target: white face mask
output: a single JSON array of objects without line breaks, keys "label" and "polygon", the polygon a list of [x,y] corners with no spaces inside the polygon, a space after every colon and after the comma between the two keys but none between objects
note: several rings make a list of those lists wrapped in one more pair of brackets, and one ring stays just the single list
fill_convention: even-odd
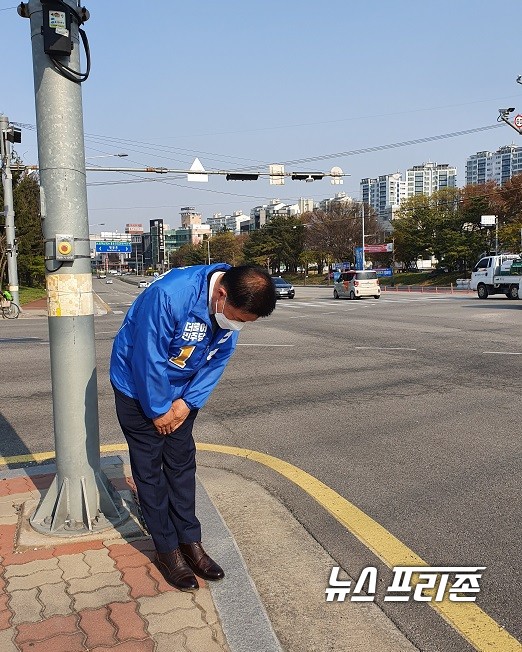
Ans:
[{"label": "white face mask", "polygon": [[225,297],[222,312],[218,312],[218,302],[216,301],[215,309],[214,314],[216,321],[219,327],[226,330],[240,331],[244,325],[244,322],[233,320],[228,319],[224,314],[224,308],[226,301],[226,295]]}]

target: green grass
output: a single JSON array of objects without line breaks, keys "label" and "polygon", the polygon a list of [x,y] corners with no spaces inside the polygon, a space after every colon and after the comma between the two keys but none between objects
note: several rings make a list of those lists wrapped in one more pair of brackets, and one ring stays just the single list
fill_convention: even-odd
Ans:
[{"label": "green grass", "polygon": [[45,288],[38,288],[20,287],[19,294],[20,300],[20,304],[23,305],[39,299],[46,298],[46,292]]},{"label": "green grass", "polygon": [[[452,284],[455,285],[457,279],[470,277],[468,273],[458,272],[442,273],[434,276],[429,272],[408,272],[404,273],[394,274],[394,285],[408,285],[448,287]],[[380,278],[381,285],[391,285],[392,281],[391,277]]]}]

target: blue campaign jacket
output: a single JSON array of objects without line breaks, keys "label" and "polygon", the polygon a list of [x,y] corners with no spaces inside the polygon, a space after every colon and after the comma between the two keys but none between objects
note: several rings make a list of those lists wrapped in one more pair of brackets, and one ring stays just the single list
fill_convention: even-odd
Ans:
[{"label": "blue campaign jacket", "polygon": [[203,265],[171,270],[154,281],[132,304],[114,341],[110,365],[110,376],[112,384],[122,393],[138,400],[148,418],[156,418],[166,413],[175,399],[182,398],[190,409],[201,408],[211,394],[236,346],[238,332],[215,327],[214,333],[208,307],[208,285],[210,275],[216,271],[225,271],[231,266],[222,264]]}]

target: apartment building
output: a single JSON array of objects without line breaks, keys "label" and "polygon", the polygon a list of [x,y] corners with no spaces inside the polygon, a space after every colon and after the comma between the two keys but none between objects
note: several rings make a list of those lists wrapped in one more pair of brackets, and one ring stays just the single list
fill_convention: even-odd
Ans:
[{"label": "apartment building", "polygon": [[335,194],[333,198],[326,198],[318,202],[318,208],[323,211],[327,211],[331,209],[337,205],[337,206],[350,203],[354,200],[344,192],[340,192]]},{"label": "apartment building", "polygon": [[272,199],[269,203],[252,208],[250,212],[250,230],[258,229],[268,223],[275,217],[289,217],[301,214],[301,212],[299,203],[293,204],[286,204],[278,199]]},{"label": "apartment building", "polygon": [[394,217],[394,213],[398,210],[400,204],[406,195],[406,185],[401,173],[395,173],[383,175],[376,178],[363,178],[360,183],[360,190],[362,202],[371,206],[377,215],[378,220],[383,228],[391,228],[391,223]]},{"label": "apartment building", "polygon": [[522,172],[522,148],[513,144],[500,147],[496,152],[485,151],[481,151],[468,157],[465,170],[466,185],[472,185],[483,184],[489,181],[494,181],[500,185],[502,185],[513,176]]},{"label": "apartment building", "polygon": [[430,195],[439,190],[457,186],[457,172],[456,168],[447,164],[439,164],[428,162],[413,167],[406,170],[406,198],[421,194],[422,195]]}]

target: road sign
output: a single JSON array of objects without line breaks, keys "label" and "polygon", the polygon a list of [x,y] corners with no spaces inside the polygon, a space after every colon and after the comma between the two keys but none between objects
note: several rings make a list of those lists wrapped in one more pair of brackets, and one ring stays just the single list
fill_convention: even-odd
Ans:
[{"label": "road sign", "polygon": [[484,226],[495,226],[497,217],[496,215],[482,215],[481,218],[481,225]]},{"label": "road sign", "polygon": [[270,185],[285,185],[285,170],[284,165],[280,164],[270,164],[269,167],[269,181]]},{"label": "road sign", "polygon": [[364,251],[368,253],[387,253],[393,251],[393,243],[384,243],[382,244],[365,245]]},{"label": "road sign", "polygon": [[132,247],[131,243],[127,242],[96,242],[96,253],[132,253]]},{"label": "road sign", "polygon": [[208,182],[208,174],[205,174],[205,170],[199,159],[200,158],[195,158],[195,159],[190,169],[190,173],[187,174],[187,180],[194,182]]},{"label": "road sign", "polygon": [[378,277],[389,277],[393,276],[393,273],[392,268],[373,268],[373,271],[375,271]]},{"label": "road sign", "polygon": [[522,126],[522,115],[520,114],[518,114],[514,119],[514,124],[517,128],[521,128]]}]

